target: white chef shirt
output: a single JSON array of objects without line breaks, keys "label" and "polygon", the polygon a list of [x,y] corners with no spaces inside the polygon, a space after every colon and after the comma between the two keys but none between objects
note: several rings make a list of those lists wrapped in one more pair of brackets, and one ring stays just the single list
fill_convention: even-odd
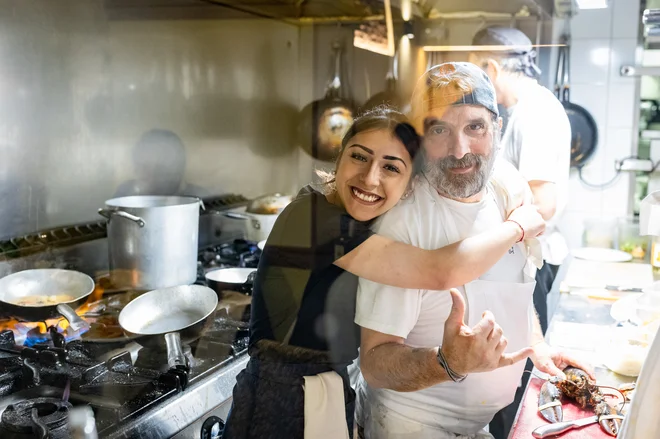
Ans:
[{"label": "white chef shirt", "polygon": [[509,118],[501,143],[501,156],[516,167],[527,181],[545,181],[555,183],[557,197],[556,212],[547,222],[545,234],[538,238],[542,245],[545,261],[555,265],[560,265],[568,253],[567,243],[557,229],[557,224],[567,204],[570,165],[571,127],[564,108],[552,92],[534,82],[529,81],[521,90],[517,104],[507,110]]},{"label": "white chef shirt", "polygon": [[[445,212],[449,212],[453,217],[461,239],[476,235],[497,226],[505,220],[503,208],[498,205],[494,192],[490,186],[480,203],[462,203],[442,197],[425,180],[421,180],[410,198],[402,201],[377,221],[373,228],[378,234],[425,249],[436,249],[450,244],[443,229]],[[413,347],[436,347],[442,344],[445,321],[451,309],[452,303],[450,294],[433,291],[396,288],[360,279],[358,292],[355,322],[362,327],[404,338],[406,345]],[[433,426],[438,424],[436,413],[454,417],[454,413],[445,411],[448,402],[443,400],[443,387],[460,385],[460,383],[446,382],[420,391],[403,393],[387,389],[368,389],[369,405],[374,406],[380,404],[406,418],[422,424]],[[523,244],[517,244],[480,279],[489,281],[522,282],[526,256]],[[533,323],[533,308],[530,300],[528,325]],[[361,419],[362,404],[358,400],[357,419]],[[366,386],[363,377],[360,386]],[[465,413],[466,418],[470,419],[470,413]],[[512,173],[517,171],[507,167]],[[524,180],[518,180],[526,186]],[[461,293],[466,294],[461,286]]]}]

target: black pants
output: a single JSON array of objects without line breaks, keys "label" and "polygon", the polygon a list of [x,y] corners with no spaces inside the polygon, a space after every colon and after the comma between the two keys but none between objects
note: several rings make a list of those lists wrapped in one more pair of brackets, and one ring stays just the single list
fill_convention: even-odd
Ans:
[{"label": "black pants", "polygon": [[[313,354],[309,355],[304,352],[316,352],[294,348],[293,354],[286,352],[289,347],[279,348],[271,345],[266,349],[255,349],[250,352],[251,357],[245,369],[238,376],[233,392],[233,403],[224,429],[223,439],[304,439],[304,376],[310,376],[333,370],[330,364],[320,355]],[[351,389],[347,371],[345,367],[339,373],[344,382],[344,396],[346,404],[346,419],[350,437],[353,438],[353,428],[355,404],[355,392]]]},{"label": "black pants", "polygon": [[549,324],[548,317],[547,296],[550,292],[557,272],[559,267],[546,263],[545,262],[541,269],[538,270],[536,276],[536,285],[533,294],[533,300],[535,308],[539,318],[543,334],[545,335]]},{"label": "black pants", "polygon": [[[550,292],[559,267],[548,263],[544,263],[543,267],[537,271],[536,280],[536,284],[533,295],[533,302],[540,321],[543,334],[545,335],[549,322],[548,317],[547,296]],[[489,426],[490,433],[497,439],[506,439],[513,424],[516,414],[524,393],[530,374],[525,372],[522,377],[522,381],[521,385],[517,390],[513,402],[508,406],[499,411],[494,417]],[[528,359],[525,367],[525,371],[531,371],[533,367],[532,361]]]}]

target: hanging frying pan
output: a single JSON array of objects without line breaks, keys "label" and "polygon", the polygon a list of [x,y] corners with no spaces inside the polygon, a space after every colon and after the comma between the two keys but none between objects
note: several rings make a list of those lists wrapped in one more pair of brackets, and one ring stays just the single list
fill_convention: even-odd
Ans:
[{"label": "hanging frying pan", "polygon": [[364,105],[361,112],[364,113],[372,109],[381,105],[386,105],[399,110],[401,109],[401,100],[397,92],[397,78],[398,58],[396,54],[391,58],[390,67],[385,79],[386,81],[385,90],[382,91],[372,96]]},{"label": "hanging frying pan", "polygon": [[569,46],[567,42],[566,46],[559,46],[555,92],[564,107],[570,123],[572,135],[571,138],[571,167],[582,168],[593,155],[596,149],[598,141],[598,130],[596,122],[588,111],[579,105],[570,102],[570,55]]},{"label": "hanging frying pan", "polygon": [[298,128],[298,141],[301,147],[314,158],[324,161],[333,161],[340,150],[343,137],[350,127],[353,121],[354,113],[352,103],[348,100],[343,98],[341,93],[342,51],[341,43],[335,41],[333,45],[334,57],[334,75],[327,88],[325,97],[308,104],[300,113],[301,118]]}]

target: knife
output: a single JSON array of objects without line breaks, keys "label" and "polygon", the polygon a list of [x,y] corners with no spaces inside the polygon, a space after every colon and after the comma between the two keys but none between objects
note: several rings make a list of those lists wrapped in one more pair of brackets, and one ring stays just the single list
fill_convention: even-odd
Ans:
[{"label": "knife", "polygon": [[626,292],[635,292],[639,293],[643,292],[643,288],[635,287],[616,286],[614,285],[607,285],[606,284],[605,289],[609,291]]},{"label": "knife", "polygon": [[532,433],[533,438],[543,439],[563,434],[573,429],[578,428],[598,422],[598,415],[578,420],[563,422],[544,425],[535,429]]}]

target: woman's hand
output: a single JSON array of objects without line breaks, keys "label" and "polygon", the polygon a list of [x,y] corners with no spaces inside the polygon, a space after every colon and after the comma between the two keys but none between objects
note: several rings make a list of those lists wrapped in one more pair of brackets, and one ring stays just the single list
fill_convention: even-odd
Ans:
[{"label": "woman's hand", "polygon": [[524,204],[512,211],[507,219],[515,222],[521,226],[524,231],[524,235],[525,239],[530,238],[534,238],[542,234],[545,230],[546,224],[536,206],[532,204]]}]

